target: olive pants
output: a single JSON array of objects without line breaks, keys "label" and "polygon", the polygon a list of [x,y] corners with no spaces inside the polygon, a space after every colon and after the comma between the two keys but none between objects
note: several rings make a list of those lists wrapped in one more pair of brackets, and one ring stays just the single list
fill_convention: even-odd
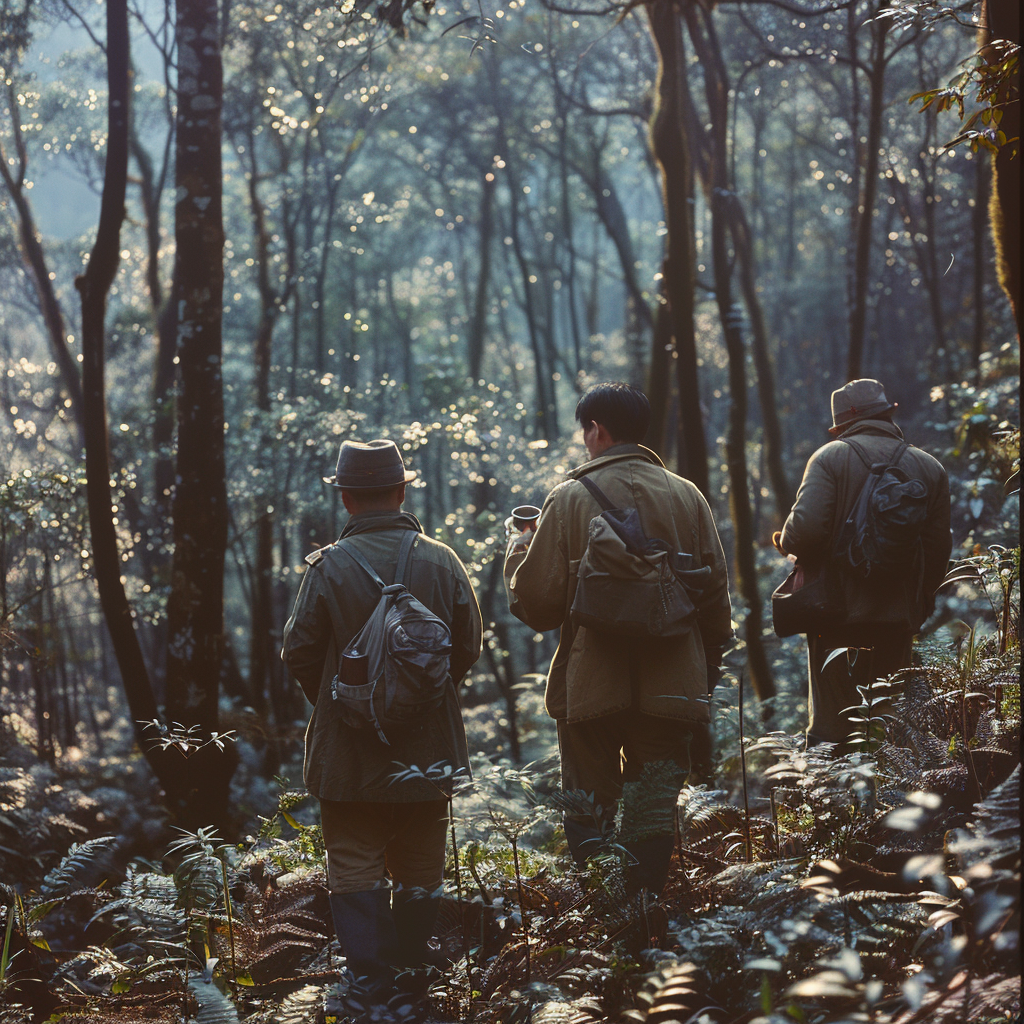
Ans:
[{"label": "olive pants", "polygon": [[[808,635],[809,723],[806,734],[808,746],[823,742],[840,744],[840,752],[845,751],[847,738],[856,726],[849,719],[862,700],[857,686],[866,686],[911,664],[912,635],[905,627],[885,624],[849,626],[820,635]],[[843,646],[857,650],[853,665],[847,653],[838,655],[825,667],[825,662],[832,651]]]},{"label": "olive pants", "polygon": [[382,887],[387,876],[405,888],[420,888],[433,892],[443,881],[448,816],[447,801],[441,800],[396,803],[320,800],[322,830],[327,856],[328,885],[331,892],[341,894],[361,892]]},{"label": "olive pants", "polygon": [[574,859],[581,865],[611,832],[619,799],[624,800],[621,840],[630,836],[642,837],[674,835],[674,812],[678,796],[690,768],[690,748],[694,731],[702,729],[699,723],[657,717],[628,709],[575,724],[557,720],[557,727],[563,791],[574,790],[593,795],[594,813],[566,809],[564,819],[567,839]]}]

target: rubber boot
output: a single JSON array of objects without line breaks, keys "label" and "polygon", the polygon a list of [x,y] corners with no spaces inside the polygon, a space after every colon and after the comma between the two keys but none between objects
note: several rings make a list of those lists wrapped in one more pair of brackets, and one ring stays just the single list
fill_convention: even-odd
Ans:
[{"label": "rubber boot", "polygon": [[675,844],[675,835],[668,834],[635,841],[629,841],[622,843],[633,859],[627,870],[627,891],[632,895],[644,890],[652,897],[656,899],[660,896],[667,880],[673,851]]},{"label": "rubber boot", "polygon": [[349,969],[367,991],[382,1003],[391,995],[398,950],[397,936],[391,910],[391,891],[388,887],[353,893],[331,893],[330,899],[332,914],[338,939]]},{"label": "rubber boot", "polygon": [[635,946],[634,953],[644,948],[655,947],[664,949],[667,945],[669,920],[666,908],[658,901],[667,881],[675,839],[674,835],[669,834],[623,843],[633,860],[627,869],[626,886],[628,895],[635,901],[637,912],[637,930],[630,944]]},{"label": "rubber boot", "polygon": [[419,967],[426,965],[440,967],[449,965],[438,962],[443,958],[429,947],[429,940],[433,934],[440,906],[439,898],[430,896],[424,889],[396,889],[392,896],[392,912],[397,938],[397,965],[404,967]]}]

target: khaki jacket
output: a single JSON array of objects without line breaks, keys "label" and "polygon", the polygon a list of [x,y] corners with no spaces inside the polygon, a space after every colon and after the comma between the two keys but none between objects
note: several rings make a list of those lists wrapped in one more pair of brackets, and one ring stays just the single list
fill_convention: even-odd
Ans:
[{"label": "khaki jacket", "polygon": [[[422,779],[392,784],[389,778],[404,765],[425,768],[442,760],[468,769],[469,759],[456,687],[481,654],[482,618],[466,570],[457,555],[445,545],[421,535],[414,549],[407,586],[411,593],[449,625],[452,635],[451,673],[453,682],[443,706],[398,741],[386,747],[371,729],[352,728],[342,720],[329,688],[338,668],[339,654],[368,618],[378,602],[381,588],[334,543],[307,556],[307,566],[292,615],[285,627],[282,657],[314,707],[305,740],[304,781],[310,792],[318,798],[339,801],[414,801],[440,798],[440,792]],[[386,583],[394,579],[403,531],[421,529],[414,515],[398,511],[362,513],[351,517],[340,537],[359,550]],[[323,592],[331,587],[344,616],[344,624],[334,627]]]},{"label": "khaki jacket", "polygon": [[[511,613],[538,632],[560,628],[560,641],[548,673],[546,697],[547,712],[557,719],[575,722],[602,716],[632,706],[654,716],[704,722],[709,720],[707,677],[703,646],[723,645],[732,634],[727,566],[709,506],[694,484],[665,470],[657,454],[639,445],[619,443],[575,471],[547,497],[528,551],[507,555],[504,570]],[[711,566],[711,577],[698,602],[697,627],[678,637],[636,638],[604,635],[572,623],[569,612],[575,595],[579,565],[587,544],[590,520],[601,513],[601,508],[578,478],[587,473],[616,506],[637,508],[646,536],[663,538],[675,550],[694,554],[697,566]]]},{"label": "khaki jacket", "polygon": [[[891,577],[861,579],[847,573],[842,576],[847,608],[846,625],[895,624],[915,633],[934,608],[934,595],[945,574],[952,547],[950,528],[950,503],[948,477],[942,465],[928,453],[911,446],[900,459],[900,468],[926,484],[929,496],[927,516],[921,536],[921,543],[908,572],[895,580]],[[784,550],[811,565],[821,564],[832,548],[840,524],[850,512],[869,471],[857,452],[843,440],[834,440],[820,448],[810,457],[791,512],[784,525],[780,543]],[[859,448],[869,464],[889,461],[904,436],[897,426],[885,420],[863,420],[844,432]]]}]

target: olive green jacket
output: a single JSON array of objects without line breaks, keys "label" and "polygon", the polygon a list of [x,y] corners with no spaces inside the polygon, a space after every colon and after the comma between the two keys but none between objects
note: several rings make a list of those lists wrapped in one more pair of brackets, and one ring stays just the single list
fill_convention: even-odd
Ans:
[{"label": "olive green jacket", "polygon": [[[847,610],[845,625],[894,624],[915,633],[934,608],[934,595],[945,574],[951,550],[949,481],[945,469],[934,457],[911,445],[900,459],[900,468],[925,483],[929,495],[927,515],[910,570],[894,579],[891,575],[862,579],[848,573],[841,576]],[[792,509],[783,528],[780,544],[783,550],[811,566],[819,565],[832,549],[840,525],[851,510],[870,471],[854,449],[842,440],[833,440],[816,451],[809,460]],[[857,445],[869,464],[890,461],[903,437],[899,427],[885,420],[863,420],[842,433]]]},{"label": "olive green jacket", "polygon": [[[504,570],[511,612],[538,632],[560,628],[560,639],[547,678],[546,707],[552,717],[572,723],[601,716],[632,706],[654,716],[704,722],[709,720],[707,673],[703,647],[722,646],[733,633],[726,561],[709,506],[694,484],[665,470],[656,453],[636,444],[618,444],[579,468],[548,495],[527,553],[507,553]],[[673,549],[695,555],[694,567],[711,566],[711,576],[698,601],[697,626],[679,637],[631,638],[603,634],[574,624],[569,613],[576,591],[578,569],[588,542],[590,521],[603,510],[578,477],[589,475],[615,506],[637,508],[646,536],[663,538]]]},{"label": "olive green jacket", "polygon": [[[452,635],[451,674],[453,681],[442,707],[389,746],[383,744],[372,729],[353,728],[343,721],[329,689],[338,668],[339,654],[362,626],[379,601],[380,587],[335,543],[310,554],[291,618],[285,626],[282,657],[314,707],[305,737],[304,782],[314,797],[338,801],[414,801],[441,798],[437,788],[421,779],[392,783],[389,778],[404,765],[425,769],[441,760],[468,770],[468,752],[456,687],[481,654],[482,618],[467,572],[457,555],[445,545],[421,535],[414,548],[407,585],[412,594],[449,625]],[[350,518],[339,538],[357,548],[385,582],[393,581],[403,530],[421,530],[414,515],[397,511],[361,513]],[[344,617],[343,625],[333,625],[324,593],[331,588]]]}]

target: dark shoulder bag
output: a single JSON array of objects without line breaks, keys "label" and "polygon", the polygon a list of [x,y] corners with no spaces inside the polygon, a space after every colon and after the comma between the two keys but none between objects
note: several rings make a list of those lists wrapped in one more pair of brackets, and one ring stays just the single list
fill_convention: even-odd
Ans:
[{"label": "dark shoulder bag", "polygon": [[773,629],[778,637],[785,637],[798,634],[818,635],[828,629],[845,624],[847,612],[841,567],[834,556],[839,524],[844,522],[845,516],[838,514],[833,522],[825,559],[819,564],[807,565],[797,562],[783,583],[773,592],[771,600]]}]

